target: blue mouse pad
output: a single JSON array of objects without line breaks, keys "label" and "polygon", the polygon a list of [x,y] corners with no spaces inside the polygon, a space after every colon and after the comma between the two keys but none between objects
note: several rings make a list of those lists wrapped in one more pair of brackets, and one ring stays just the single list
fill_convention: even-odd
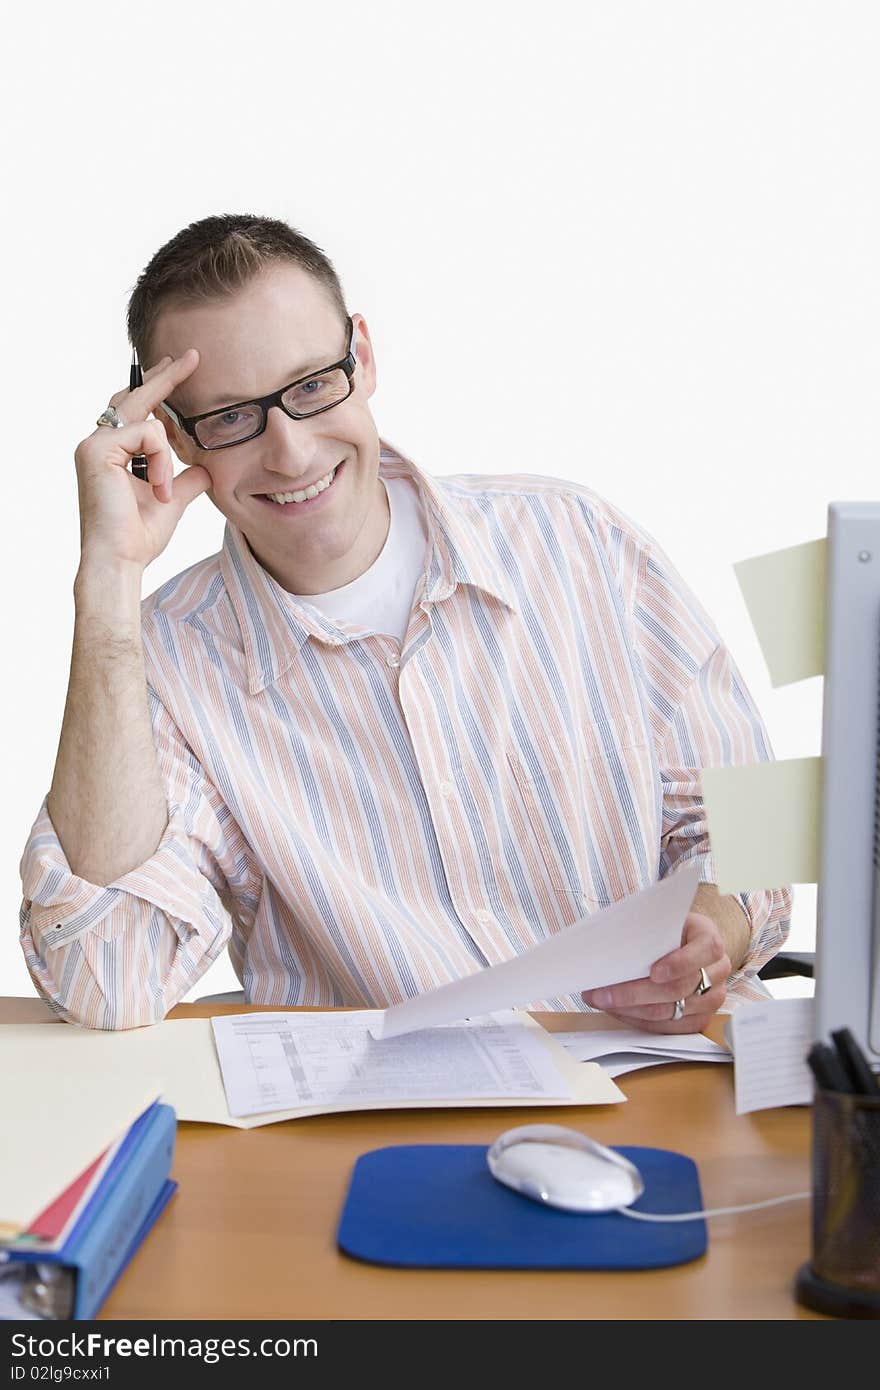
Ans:
[{"label": "blue mouse pad", "polygon": [[[617,1213],[577,1214],[547,1207],[504,1186],[488,1172],[486,1146],[420,1145],[387,1147],[363,1154],[355,1165],[337,1233],[338,1248],[357,1259],[396,1266],[429,1268],[612,1269],[665,1267],[694,1260],[706,1253],[707,1237],[704,1219],[674,1223],[645,1223]],[[646,1189],[632,1209],[662,1213],[698,1211],[703,1205],[696,1166],[690,1158],[675,1152],[651,1148],[619,1146],[616,1151],[630,1159],[642,1174]]]}]

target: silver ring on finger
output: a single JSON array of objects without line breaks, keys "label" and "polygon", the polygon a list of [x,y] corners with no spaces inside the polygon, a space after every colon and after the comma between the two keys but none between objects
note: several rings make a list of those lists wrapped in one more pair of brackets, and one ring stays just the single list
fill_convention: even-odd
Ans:
[{"label": "silver ring on finger", "polygon": [[97,427],[106,426],[111,426],[115,428],[123,428],[125,424],[116,407],[110,404],[96,420]]},{"label": "silver ring on finger", "polygon": [[680,998],[675,1001],[671,1021],[676,1021],[680,1020],[684,1013],[685,1007],[685,998]]},{"label": "silver ring on finger", "polygon": [[700,967],[700,979],[693,993],[695,996],[701,996],[707,993],[712,987],[712,982],[705,967]]}]

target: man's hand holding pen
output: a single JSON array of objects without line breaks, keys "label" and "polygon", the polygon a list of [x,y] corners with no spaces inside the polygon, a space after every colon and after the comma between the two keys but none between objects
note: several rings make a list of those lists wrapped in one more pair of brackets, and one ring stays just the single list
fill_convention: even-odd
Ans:
[{"label": "man's hand holding pen", "polygon": [[[186,468],[175,478],[172,456],[165,428],[160,420],[147,418],[198,366],[199,354],[193,347],[177,359],[165,358],[143,374],[143,385],[116,393],[110,400],[125,423],[120,429],[102,425],[79,444],[75,452],[79,493],[82,557],[81,564],[122,565],[144,569],[165,549],[186,507],[211,485],[210,473],[199,465]],[[136,456],[146,457],[147,481],[128,472],[129,462]]]},{"label": "man's hand holding pen", "polygon": [[[143,384],[143,373],[136,348],[132,350],[132,360],[130,368],[129,389],[131,393]],[[148,462],[145,456],[140,454],[133,457],[131,461],[131,470],[133,475],[145,481],[148,479]]]}]

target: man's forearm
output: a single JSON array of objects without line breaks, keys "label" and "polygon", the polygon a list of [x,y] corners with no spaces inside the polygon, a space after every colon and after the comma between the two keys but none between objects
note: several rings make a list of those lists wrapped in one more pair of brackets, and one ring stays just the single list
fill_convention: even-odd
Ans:
[{"label": "man's forearm", "polygon": [[167,799],[156,755],[148,709],[140,626],[140,576],[135,572],[92,573],[81,571],[75,584],[76,616],[70,678],[59,747],[47,807],[72,873],[94,884],[106,885],[150,858],[159,844],[167,824]]},{"label": "man's forearm", "polygon": [[751,923],[739,898],[726,895],[720,895],[716,885],[708,883],[699,883],[691,911],[701,913],[711,918],[720,932],[734,972],[740,969],[747,953],[751,937]]}]

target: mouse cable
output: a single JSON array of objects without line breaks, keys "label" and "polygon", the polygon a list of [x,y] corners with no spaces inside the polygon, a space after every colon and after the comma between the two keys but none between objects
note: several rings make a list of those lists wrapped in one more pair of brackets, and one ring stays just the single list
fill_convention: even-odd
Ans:
[{"label": "mouse cable", "polygon": [[622,1207],[615,1209],[620,1214],[638,1220],[658,1222],[673,1222],[705,1218],[751,1211],[792,1201],[808,1199],[812,1192],[806,1191],[772,1198],[744,1205],[703,1210],[688,1213],[668,1214],[641,1212]]}]

